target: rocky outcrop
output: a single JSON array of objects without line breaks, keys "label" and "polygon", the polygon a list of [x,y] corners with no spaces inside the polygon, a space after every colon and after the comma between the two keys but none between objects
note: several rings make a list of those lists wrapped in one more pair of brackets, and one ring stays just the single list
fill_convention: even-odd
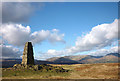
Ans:
[{"label": "rocky outcrop", "polygon": [[27,69],[28,70],[34,70],[35,71],[39,70],[45,72],[58,72],[56,73],[61,72],[68,72],[69,70],[64,69],[61,67],[57,66],[53,66],[45,64],[39,65],[29,65],[31,64],[27,65],[19,64],[15,64],[13,67],[13,69],[19,70],[23,70]]}]

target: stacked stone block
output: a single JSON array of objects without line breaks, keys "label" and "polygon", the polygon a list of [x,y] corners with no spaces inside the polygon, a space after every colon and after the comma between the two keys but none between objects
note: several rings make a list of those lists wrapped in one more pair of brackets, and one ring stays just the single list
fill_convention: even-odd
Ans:
[{"label": "stacked stone block", "polygon": [[30,64],[34,64],[34,60],[33,51],[33,47],[31,42],[26,42],[24,49],[23,55],[22,58],[22,63],[20,64],[26,65]]}]

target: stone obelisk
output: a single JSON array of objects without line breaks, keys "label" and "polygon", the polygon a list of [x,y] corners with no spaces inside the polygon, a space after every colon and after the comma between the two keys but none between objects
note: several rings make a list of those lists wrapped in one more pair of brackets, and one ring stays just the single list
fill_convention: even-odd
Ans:
[{"label": "stone obelisk", "polygon": [[33,51],[33,47],[31,42],[26,42],[24,49],[23,55],[22,58],[22,63],[20,64],[26,65],[30,64],[34,64],[34,60]]}]

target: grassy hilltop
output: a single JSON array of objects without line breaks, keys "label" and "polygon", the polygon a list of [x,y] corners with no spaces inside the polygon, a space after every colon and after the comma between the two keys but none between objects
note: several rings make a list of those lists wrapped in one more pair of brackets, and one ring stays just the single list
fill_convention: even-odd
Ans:
[{"label": "grassy hilltop", "polygon": [[58,72],[54,71],[52,72],[45,70],[47,69],[35,71],[33,70],[14,70],[10,68],[5,69],[4,67],[2,70],[2,75],[3,79],[117,79],[118,77],[118,63],[100,63],[98,64],[77,64],[69,65],[51,64],[49,65],[55,66],[59,66],[63,68],[63,69],[67,69],[71,71],[67,72]]}]

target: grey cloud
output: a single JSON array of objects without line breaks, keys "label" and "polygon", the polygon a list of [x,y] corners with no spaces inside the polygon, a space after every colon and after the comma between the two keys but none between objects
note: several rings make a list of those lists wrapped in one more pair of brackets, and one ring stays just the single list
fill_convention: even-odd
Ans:
[{"label": "grey cloud", "polygon": [[43,6],[40,2],[39,5],[37,2],[35,6],[35,3],[34,6],[32,3],[26,2],[3,2],[2,5],[2,21],[3,23],[7,23],[11,22],[15,23],[28,22],[30,17],[31,15],[32,17],[33,12],[38,8],[36,6],[39,6],[39,9],[42,5]]},{"label": "grey cloud", "polygon": [[0,45],[0,50],[1,48],[0,53],[2,53],[1,56],[2,54],[2,58],[20,58],[20,57],[22,54],[22,52],[18,49],[11,46],[4,45]]}]

